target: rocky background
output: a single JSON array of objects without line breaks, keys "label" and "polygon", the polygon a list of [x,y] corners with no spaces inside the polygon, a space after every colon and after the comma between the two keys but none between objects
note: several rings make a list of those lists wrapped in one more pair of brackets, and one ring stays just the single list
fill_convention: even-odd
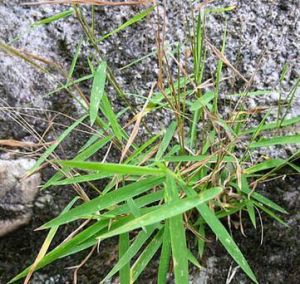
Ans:
[{"label": "rocky background", "polygon": [[[237,5],[235,10],[225,14],[209,15],[207,19],[207,37],[215,46],[220,47],[226,21],[228,32],[226,56],[245,78],[253,80],[251,89],[258,90],[262,89],[277,90],[269,96],[252,98],[247,101],[249,108],[269,106],[278,104],[279,92],[285,97],[299,77],[300,64],[299,57],[300,32],[299,19],[299,0],[283,1],[257,1],[243,0],[239,1],[214,1],[213,6]],[[46,233],[33,230],[58,214],[66,203],[72,199],[73,193],[71,188],[54,188],[44,191],[37,191],[37,185],[48,180],[53,173],[52,169],[43,169],[40,174],[24,180],[23,175],[39,152],[40,148],[6,148],[1,150],[0,174],[0,284],[5,283],[34,259]],[[49,95],[63,79],[62,73],[54,70],[46,74],[23,60],[9,55],[0,49],[0,139],[12,139],[28,143],[38,143],[38,137],[42,136],[48,141],[52,141],[70,121],[66,116],[77,117],[81,110],[65,91]],[[272,199],[288,210],[291,214],[283,217],[290,227],[286,229],[263,215],[264,231],[264,243],[260,246],[261,228],[255,231],[245,224],[246,238],[235,231],[235,238],[241,247],[261,283],[298,283],[300,278],[299,239],[300,215],[299,177],[288,177],[284,180],[268,183],[261,188]],[[81,28],[74,16],[51,24],[30,28],[33,22],[55,14],[67,7],[45,5],[41,6],[23,6],[21,1],[0,1],[0,44],[6,43],[30,55],[40,56],[55,65],[68,70],[82,34]],[[118,82],[129,92],[145,93],[158,74],[155,57],[148,57],[133,68],[120,70],[124,66],[154,50],[155,46],[156,16],[150,17],[101,43],[99,47],[117,76]],[[203,263],[206,268],[193,274],[192,283],[225,283],[230,268],[236,266],[216,242],[211,242],[208,247]],[[186,41],[186,19],[190,17],[191,1],[167,1],[167,44]],[[108,270],[115,258],[115,242],[105,242],[99,256],[95,255],[88,264],[80,270],[78,283],[97,283]],[[96,7],[96,29],[100,36],[114,29],[139,11],[140,7]],[[78,264],[86,256],[85,252],[74,257],[62,260],[35,274],[32,283],[72,283],[72,271],[65,268]],[[57,151],[62,158],[70,158],[87,138],[83,130],[68,138]],[[223,94],[243,91],[244,81],[226,67],[224,76],[230,77],[223,86]],[[91,46],[83,42],[82,53],[74,77],[78,78],[90,72],[86,60]],[[278,157],[285,157],[296,150],[292,147],[279,148],[274,147],[267,154]],[[153,116],[152,127],[166,125],[170,118],[164,113]],[[298,90],[288,117],[300,115],[300,96]],[[144,275],[140,283],[152,283],[156,267],[151,267]],[[238,268],[232,283],[250,283]],[[207,75],[215,71],[215,62],[209,57],[207,67]],[[110,96],[117,110],[123,105],[112,91]],[[279,78],[285,64],[288,68],[285,80],[279,85]],[[60,229],[61,242],[68,233],[67,229]],[[88,94],[90,86],[86,84],[82,88]],[[84,13],[89,14],[90,8],[86,7]],[[11,231],[22,224],[18,230]],[[49,130],[51,122],[54,126]]]}]

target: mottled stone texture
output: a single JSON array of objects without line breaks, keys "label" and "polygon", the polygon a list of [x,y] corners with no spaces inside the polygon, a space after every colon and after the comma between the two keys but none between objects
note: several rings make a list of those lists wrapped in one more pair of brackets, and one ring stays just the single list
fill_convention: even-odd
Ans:
[{"label": "mottled stone texture", "polygon": [[41,179],[40,174],[35,174],[25,178],[26,173],[33,165],[35,161],[26,159],[20,159],[16,160],[0,160],[0,238],[6,234],[9,233],[23,225],[27,224],[30,220],[32,216],[32,210],[33,202],[38,192],[38,186],[40,185]]}]

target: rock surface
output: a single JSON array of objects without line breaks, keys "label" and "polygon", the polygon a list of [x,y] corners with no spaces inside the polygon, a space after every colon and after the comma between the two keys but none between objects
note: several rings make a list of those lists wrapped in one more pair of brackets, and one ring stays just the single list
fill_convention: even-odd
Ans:
[{"label": "rock surface", "polygon": [[[226,0],[213,2],[215,6],[237,5],[235,10],[224,15],[216,14],[207,16],[207,37],[215,46],[220,47],[226,19],[228,28],[226,56],[233,65],[248,79],[253,78],[251,89],[262,89],[275,90],[271,96],[249,98],[246,103],[249,108],[275,106],[278,102],[278,92],[285,98],[299,76],[300,65],[299,58],[299,1],[265,0],[254,1],[246,0],[238,1]],[[74,101],[63,92],[48,97],[49,92],[57,87],[59,81],[64,82],[61,74],[55,71],[48,74],[42,73],[20,59],[7,55],[0,50],[0,139],[13,139],[34,141],[47,130],[49,122],[54,115],[48,117],[45,110],[62,112],[75,116],[78,108],[74,107]],[[260,234],[249,229],[247,240],[236,232],[236,238],[257,274],[262,283],[279,283],[294,284],[300,276],[296,269],[299,265],[299,243],[296,237],[295,230],[299,229],[299,186],[299,180],[288,179],[286,183],[278,183],[276,194],[273,193],[274,183],[269,185],[270,197],[289,210],[291,214],[285,217],[285,221],[291,224],[291,229],[282,228],[269,219],[264,218],[265,244],[260,248]],[[37,55],[68,69],[77,46],[81,39],[82,31],[76,19],[72,17],[48,25],[30,28],[31,24],[37,20],[53,15],[67,8],[58,6],[25,7],[20,5],[23,1],[11,1],[5,0],[0,2],[0,42],[13,42],[14,47]],[[16,202],[18,210],[9,210],[15,224],[28,222],[33,209],[33,218],[29,225],[0,239],[0,283],[5,283],[13,276],[32,261],[42,242],[44,234],[32,231],[59,213],[73,194],[68,190],[53,189],[40,195],[31,209],[34,191],[30,202]],[[113,36],[98,45],[116,74],[119,83],[129,92],[136,92],[146,94],[157,75],[157,63],[154,57],[148,57],[132,68],[121,70],[120,68],[153,51],[155,47],[156,17],[152,16],[144,21]],[[207,251],[206,262],[207,270],[199,274],[195,273],[192,283],[225,283],[231,260],[221,248],[213,242]],[[178,0],[168,0],[167,5],[167,43],[171,45],[177,42],[185,43],[186,37],[185,20],[190,14],[190,1]],[[96,28],[100,36],[114,29],[130,17],[137,13],[140,9],[135,7],[97,7],[95,10],[97,15]],[[36,274],[32,283],[68,283],[72,278],[72,272],[63,269],[79,263],[86,255],[80,255],[53,265]],[[107,243],[100,256],[95,256],[88,267],[83,267],[79,275],[80,283],[97,283],[110,266],[111,252],[114,245]],[[222,95],[243,91],[245,84],[230,68],[225,68],[224,76],[230,77],[223,85]],[[78,78],[90,73],[85,59],[90,52],[89,45],[84,41],[82,49],[83,53],[74,76]],[[64,143],[64,152],[66,158],[73,157],[76,150],[76,143],[82,143],[86,137],[77,137]],[[167,125],[171,117],[165,113],[155,113],[151,122],[155,131],[161,126]],[[276,157],[284,157],[291,152],[295,152],[295,147],[274,148],[266,154]],[[292,117],[300,114],[300,96],[298,91],[287,116]],[[250,283],[238,269],[233,283]],[[152,281],[156,271],[150,268],[143,278],[144,284]],[[211,56],[207,62],[207,76],[215,72],[215,64]],[[123,106],[114,93],[109,93],[117,110]],[[285,63],[288,67],[285,79],[280,85],[278,80]],[[5,212],[1,208],[10,208],[7,200],[0,202],[0,213]],[[46,169],[43,173],[44,180],[48,179],[52,172]],[[88,94],[91,83],[86,83],[83,89]],[[52,133],[45,137],[50,140],[58,136]],[[67,234],[64,230],[61,234],[61,242]],[[4,188],[17,189],[7,183]],[[84,13],[89,14],[89,9],[84,7]],[[3,227],[0,222],[0,235]],[[18,182],[19,190],[23,187]],[[125,122],[129,117],[123,116]],[[58,122],[66,122],[62,118]],[[27,125],[22,119],[26,118]]]},{"label": "rock surface", "polygon": [[28,224],[32,216],[32,209],[34,200],[38,192],[38,187],[41,182],[40,174],[35,174],[25,178],[24,177],[27,171],[32,167],[35,162],[34,160],[22,159],[12,160],[8,161],[4,160],[0,160],[0,237],[13,231],[23,225]]}]

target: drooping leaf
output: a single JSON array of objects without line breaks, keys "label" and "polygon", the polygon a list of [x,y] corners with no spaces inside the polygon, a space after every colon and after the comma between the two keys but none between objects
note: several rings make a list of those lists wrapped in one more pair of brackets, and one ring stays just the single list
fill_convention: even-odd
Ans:
[{"label": "drooping leaf", "polygon": [[71,167],[84,170],[89,170],[98,171],[103,173],[107,173],[127,175],[138,175],[136,176],[145,175],[149,175],[160,176],[164,175],[164,171],[160,169],[147,167],[137,166],[122,164],[105,163],[89,162],[84,162],[78,161],[71,160],[67,161],[58,161],[59,164],[64,166]]},{"label": "drooping leaf", "polygon": [[128,198],[136,196],[160,184],[163,179],[155,177],[157,178],[150,178],[139,181],[125,186],[117,190],[98,197],[75,208],[66,213],[61,215],[42,226],[42,228],[48,228],[73,221],[84,217],[97,212],[104,209],[112,206],[128,199]]},{"label": "drooping leaf", "polygon": [[[242,253],[232,238],[223,225],[216,216],[210,209],[206,204],[201,204],[196,207],[205,221],[218,238],[224,247],[232,257],[253,282],[258,283],[258,282],[254,274]],[[186,191],[189,196],[194,196],[197,194],[192,188],[186,187]]]},{"label": "drooping leaf", "polygon": [[150,212],[145,214],[138,218],[136,218],[123,226],[115,230],[112,230],[102,235],[99,235],[99,239],[101,240],[117,235],[127,232],[131,231],[138,228],[144,227],[161,222],[162,221],[183,213],[195,207],[199,204],[203,203],[217,196],[222,192],[222,188],[212,188],[206,191],[205,191],[200,194],[193,197],[186,198],[168,203],[160,206],[159,208],[155,209]]}]

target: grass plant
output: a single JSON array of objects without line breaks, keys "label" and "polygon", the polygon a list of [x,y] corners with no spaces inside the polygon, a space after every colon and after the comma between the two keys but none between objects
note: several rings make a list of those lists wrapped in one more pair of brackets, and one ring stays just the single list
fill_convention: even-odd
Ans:
[{"label": "grass plant", "polygon": [[[196,11],[191,26],[192,31],[188,42],[193,64],[192,68],[186,68],[181,55],[183,47],[176,46],[172,52],[167,51],[162,40],[157,45],[157,55],[160,71],[157,82],[152,85],[142,107],[131,106],[129,95],[119,85],[101,52],[98,43],[141,21],[155,11],[155,6],[145,9],[114,30],[97,38],[94,28],[94,15],[90,26],[77,3],[85,1],[74,1],[72,8],[35,23],[32,27],[50,24],[55,21],[72,16],[76,17],[84,32],[83,38],[93,46],[97,63],[90,61],[91,73],[79,78],[73,78],[80,52],[80,42],[72,62],[71,67],[60,87],[48,94],[53,95],[62,90],[78,90],[78,98],[87,113],[69,126],[41,156],[30,173],[37,170],[45,163],[51,163],[58,171],[43,187],[72,185],[77,188],[78,195],[59,216],[43,225],[40,229],[50,230],[35,262],[9,282],[13,283],[25,277],[27,284],[34,272],[61,258],[89,249],[93,251],[103,240],[115,237],[119,238],[119,258],[104,279],[99,279],[100,284],[118,275],[120,284],[135,283],[154,257],[160,258],[157,274],[157,284],[166,283],[171,272],[177,284],[188,283],[191,264],[201,269],[200,260],[205,251],[207,227],[211,230],[235,262],[254,283],[259,283],[246,259],[222,220],[240,212],[247,212],[253,227],[257,228],[257,211],[264,212],[286,226],[280,214],[287,214],[286,210],[256,191],[257,185],[275,177],[278,169],[288,166],[299,173],[299,168],[294,162],[299,156],[299,151],[286,160],[269,158],[256,162],[251,159],[253,152],[260,148],[278,145],[300,143],[300,135],[274,136],[277,130],[300,122],[299,116],[288,120],[285,113],[267,124],[268,111],[261,110],[264,116],[255,129],[247,126],[249,121],[255,121],[253,112],[245,110],[243,102],[248,96],[270,95],[268,91],[247,90],[241,94],[232,94],[239,98],[231,113],[223,115],[220,110],[220,88],[223,82],[222,71],[225,65],[248,83],[226,58],[226,28],[220,50],[209,42],[205,33],[205,19],[211,13],[226,13],[235,7],[221,7]],[[56,147],[73,131],[85,122],[96,130],[74,158],[66,161],[54,156]],[[173,120],[165,129],[156,133],[147,132],[143,134],[140,126],[147,125],[147,114],[162,110],[172,114]],[[132,112],[133,119],[126,125],[121,124],[122,113],[115,114],[107,92],[107,85],[112,86],[121,99],[128,105],[123,112]],[[82,226],[63,242],[49,251],[49,247],[59,227],[78,220],[82,221]],[[117,148],[120,154],[118,163],[88,161],[92,156],[106,148]],[[206,58],[212,55],[216,57],[216,73],[205,82]],[[80,83],[92,79],[91,96],[83,98],[80,92]],[[93,199],[79,186],[85,182],[100,195]],[[193,238],[197,244],[198,254],[194,255],[186,239]],[[0,48],[18,57],[18,51],[1,43]],[[98,188],[93,182],[105,179],[110,180],[104,188]],[[148,139],[143,143],[136,142],[139,135],[147,135]],[[294,87],[290,94],[288,103],[289,107],[295,95]],[[144,57],[129,64],[128,68],[140,62]],[[88,1],[96,5],[101,1]],[[170,62],[177,67],[172,69]],[[132,131],[127,130],[132,124]]]}]

